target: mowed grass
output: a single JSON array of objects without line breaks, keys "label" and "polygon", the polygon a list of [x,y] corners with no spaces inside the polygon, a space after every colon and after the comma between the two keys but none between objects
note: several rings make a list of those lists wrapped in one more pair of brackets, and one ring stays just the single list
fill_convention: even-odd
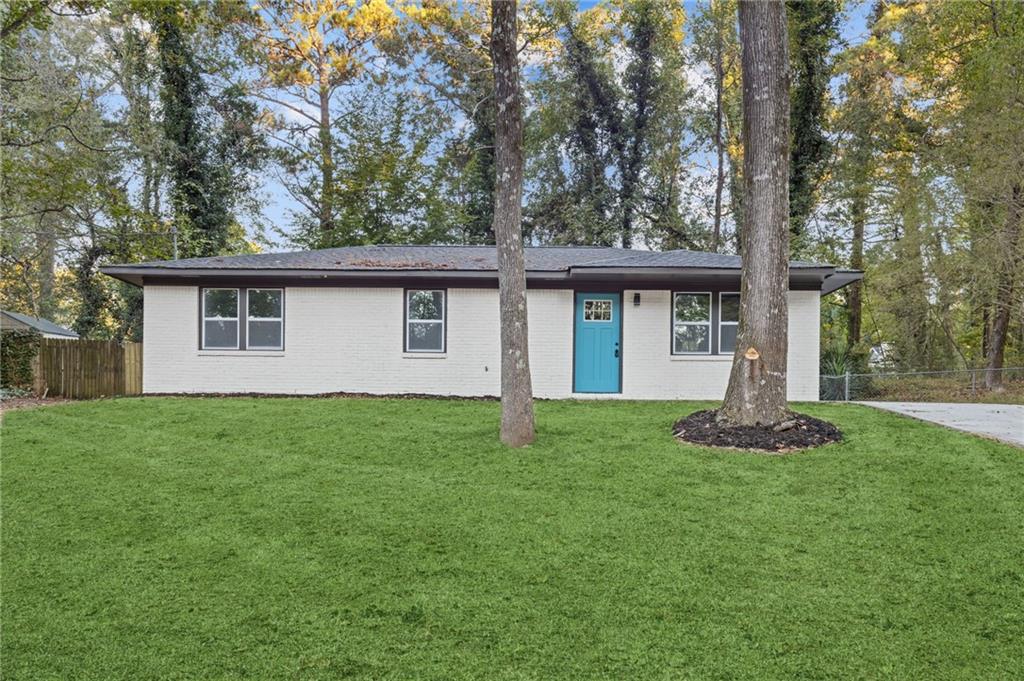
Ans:
[{"label": "mowed grass", "polygon": [[277,679],[680,679],[848,678],[1009,679],[1024,677],[1024,450],[853,405],[803,405],[802,410],[841,425],[846,442],[786,457],[720,452],[677,444],[669,435],[672,421],[706,403],[539,402],[539,441],[517,452],[497,445],[498,404],[485,401],[142,398],[102,401],[8,413],[2,431],[2,675],[4,679],[272,678]]}]

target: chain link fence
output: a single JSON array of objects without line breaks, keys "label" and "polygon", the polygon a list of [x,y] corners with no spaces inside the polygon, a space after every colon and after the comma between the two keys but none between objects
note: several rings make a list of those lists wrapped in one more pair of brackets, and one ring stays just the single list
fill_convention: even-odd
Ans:
[{"label": "chain link fence", "polygon": [[1024,404],[1024,367],[1010,367],[996,370],[978,369],[940,371],[906,372],[850,373],[838,375],[820,375],[820,399],[831,401],[895,401],[918,402],[980,402]]}]

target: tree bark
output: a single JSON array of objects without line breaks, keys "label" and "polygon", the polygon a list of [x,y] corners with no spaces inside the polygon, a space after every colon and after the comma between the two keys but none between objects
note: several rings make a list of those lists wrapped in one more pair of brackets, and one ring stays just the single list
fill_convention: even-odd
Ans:
[{"label": "tree bark", "polygon": [[1024,212],[1024,191],[1020,185],[1015,185],[1012,190],[1009,205],[1001,261],[998,274],[986,368],[985,384],[988,389],[998,389],[1002,387],[1004,354],[1013,303],[1013,294],[1016,282],[1017,270],[1021,267],[1020,244],[1022,216]]},{"label": "tree bark", "polygon": [[783,421],[787,414],[788,283],[789,70],[785,6],[782,1],[740,0],[739,21],[742,55],[744,178],[743,252],[741,276],[741,307],[735,356],[724,403],[719,412],[719,420],[728,425],[767,426]]},{"label": "tree bark", "polygon": [[492,32],[490,45],[495,83],[495,144],[496,178],[494,216],[494,229],[497,251],[501,336],[501,441],[508,446],[518,447],[531,443],[535,438],[533,401],[528,346],[527,299],[523,241],[521,223],[521,204],[523,184],[523,133],[517,47],[517,0],[492,0],[491,9]]},{"label": "tree bark", "polygon": [[38,0],[25,6],[19,13],[5,17],[5,21],[0,28],[0,40],[5,39],[16,32],[20,30],[44,10],[49,8],[50,2],[47,0]]},{"label": "tree bark", "polygon": [[330,98],[329,65],[325,62],[320,65],[319,82],[319,128],[318,133],[321,157],[320,163],[321,177],[321,185],[319,215],[320,240],[323,247],[335,246],[333,232],[334,223],[333,212],[334,205],[333,152],[333,136],[331,131]]},{"label": "tree bark", "polygon": [[[866,219],[866,201],[861,188],[857,188],[856,193],[853,198],[851,208],[852,236],[850,265],[852,269],[863,270],[863,259],[864,231]],[[850,286],[848,294],[847,329],[847,346],[850,351],[854,350],[861,341],[862,331],[862,281],[855,281]]]},{"label": "tree bark", "polygon": [[38,231],[36,235],[36,246],[38,253],[38,266],[39,302],[36,316],[52,319],[57,309],[54,293],[56,276],[57,220],[51,213],[41,217],[38,223]]},{"label": "tree bark", "polygon": [[712,245],[712,251],[718,252],[720,248],[723,192],[725,179],[723,131],[723,115],[724,59],[723,55],[724,47],[719,19],[715,17],[715,95],[716,99],[715,118],[715,142],[717,158],[717,173],[715,189],[714,212],[714,221]]}]

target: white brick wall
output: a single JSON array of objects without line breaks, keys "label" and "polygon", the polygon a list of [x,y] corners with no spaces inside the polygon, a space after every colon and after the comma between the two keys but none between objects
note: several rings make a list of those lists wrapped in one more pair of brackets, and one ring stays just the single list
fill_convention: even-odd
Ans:
[{"label": "white brick wall", "polygon": [[[144,392],[253,392],[311,394],[330,392],[423,393],[446,395],[497,395],[501,389],[497,290],[491,289],[448,289],[447,352],[443,357],[403,354],[403,290],[399,288],[346,288],[290,287],[285,292],[285,351],[279,352],[198,351],[198,292],[195,287],[149,286],[145,287]],[[645,399],[721,399],[730,370],[728,358],[672,358],[669,351],[669,291],[642,291],[642,306],[632,307],[632,290],[623,297],[623,394],[610,397]],[[572,396],[573,291],[537,289],[529,292],[530,353],[534,390],[537,397],[562,398]],[[790,292],[790,398],[817,399],[818,361],[818,293]]]},{"label": "white brick wall", "polygon": [[[639,291],[642,305],[635,307],[632,302],[635,291],[626,290],[623,297],[623,397],[638,399],[723,399],[731,367],[732,355],[706,355],[672,356],[671,351],[671,291]],[[788,396],[790,400],[818,400],[819,366],[819,294],[815,291],[789,291],[789,309]]]}]

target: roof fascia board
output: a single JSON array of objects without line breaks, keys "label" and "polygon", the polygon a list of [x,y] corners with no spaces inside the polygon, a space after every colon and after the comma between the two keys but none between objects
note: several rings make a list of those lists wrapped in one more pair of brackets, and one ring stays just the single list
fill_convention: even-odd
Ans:
[{"label": "roof fascia board", "polygon": [[[570,268],[570,276],[592,276],[604,274],[646,276],[650,275],[661,276],[696,276],[737,275],[741,272],[740,268],[724,267],[719,268],[665,267],[606,267],[578,266]],[[835,273],[835,267],[790,267],[790,276],[797,275],[824,277]]]}]

